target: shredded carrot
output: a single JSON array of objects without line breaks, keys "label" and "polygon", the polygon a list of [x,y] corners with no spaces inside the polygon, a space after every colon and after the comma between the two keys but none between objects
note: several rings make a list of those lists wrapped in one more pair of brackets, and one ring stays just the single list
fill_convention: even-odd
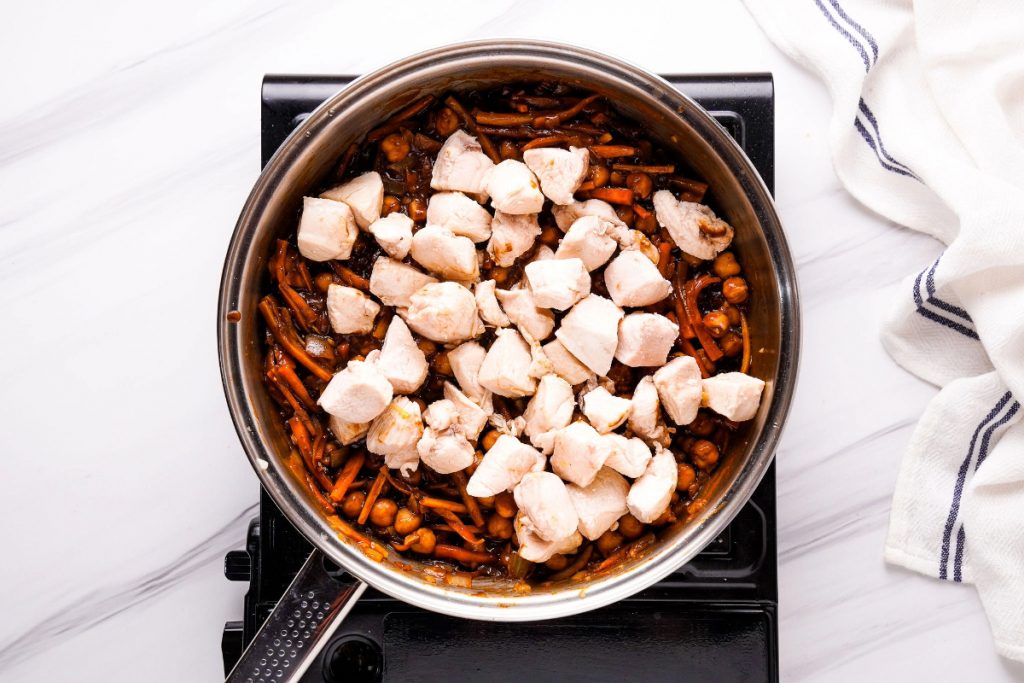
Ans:
[{"label": "shredded carrot", "polygon": [[474,112],[474,118],[477,123],[482,125],[503,126],[517,126],[531,123],[534,119],[534,115],[527,113],[478,112]]},{"label": "shredded carrot", "polygon": [[683,193],[689,197],[694,197],[688,201],[696,201],[698,202],[702,200],[708,188],[707,184],[703,182],[686,178],[679,176],[673,176],[668,179],[669,183],[679,187],[683,189]]},{"label": "shredded carrot", "polygon": [[[692,339],[695,335],[693,328],[689,320],[685,307],[685,300],[684,285],[687,272],[684,262],[681,261],[676,270],[676,276],[673,283],[674,298],[674,302],[677,320],[680,330],[680,339],[685,340]],[[663,243],[668,242],[665,239]]]},{"label": "shredded carrot", "polygon": [[502,161],[500,154],[489,138],[480,129],[476,122],[465,109],[452,95],[445,99],[445,104],[456,113],[456,114],[463,122],[468,130],[476,136],[485,154],[496,164]]},{"label": "shredded carrot", "polygon": [[669,275],[671,263],[671,255],[672,243],[661,241],[658,246],[659,256],[658,269],[662,276],[666,279]]},{"label": "shredded carrot", "polygon": [[745,315],[741,311],[740,315],[741,325],[741,332],[743,344],[743,348],[741,360],[740,372],[747,373],[749,369],[751,360],[751,350],[750,337],[748,325]]},{"label": "shredded carrot", "polygon": [[706,364],[702,356],[698,354],[689,339],[680,338],[680,344],[686,354],[694,358],[700,368],[703,379],[711,376],[710,368]]},{"label": "shredded carrot", "polygon": [[365,292],[369,290],[369,280],[360,276],[349,268],[340,264],[335,261],[331,261],[330,264],[332,268],[345,285],[358,289]]},{"label": "shredded carrot", "polygon": [[461,548],[454,546],[442,544],[437,544],[434,549],[434,557],[438,559],[449,559],[465,563],[496,564],[499,558],[489,553],[474,551]]},{"label": "shredded carrot", "polygon": [[335,502],[341,502],[344,498],[365,462],[365,452],[359,451],[350,456],[345,463],[339,476],[332,487],[330,493],[331,499]]},{"label": "shredded carrot", "polygon": [[453,478],[459,490],[460,495],[473,522],[478,526],[483,527],[485,522],[476,498],[468,494],[467,488],[467,480],[464,471],[453,472]]},{"label": "shredded carrot", "polygon": [[272,371],[288,385],[291,390],[304,405],[311,409],[315,409],[316,403],[314,399],[309,394],[307,389],[291,366],[286,364],[282,364],[274,367]]},{"label": "shredded carrot", "polygon": [[721,282],[720,278],[709,275],[702,275],[696,279],[687,283],[685,289],[684,305],[688,318],[701,345],[710,360],[714,362],[722,358],[724,354],[704,325],[697,302],[700,293],[705,287]]},{"label": "shredded carrot", "polygon": [[538,137],[521,146],[521,151],[526,151],[530,149],[554,146],[566,142],[566,137],[561,135],[553,135],[555,136]]},{"label": "shredded carrot", "polygon": [[616,163],[612,165],[612,169],[625,172],[634,172],[652,174],[672,174],[676,168],[672,165],[643,165]]},{"label": "shredded carrot", "polygon": [[364,504],[356,521],[361,525],[365,524],[369,516],[371,508],[376,501],[383,489],[386,482],[386,477],[384,472],[388,469],[382,465],[381,470],[367,494]]},{"label": "shredded carrot", "polygon": [[315,500],[326,513],[334,513],[335,511],[331,502],[326,498],[312,475],[305,473],[305,481]]},{"label": "shredded carrot", "polygon": [[427,95],[409,105],[390,118],[388,122],[367,134],[366,141],[373,142],[382,139],[399,128],[401,123],[410,118],[420,113],[436,101],[434,95]]},{"label": "shredded carrot", "polygon": [[594,145],[589,147],[590,152],[600,158],[605,158],[628,157],[636,156],[638,150],[634,147],[623,145]]},{"label": "shredded carrot", "polygon": [[556,126],[575,117],[601,95],[593,94],[581,100],[571,107],[563,111],[550,114],[542,114],[533,119],[533,126],[539,128]]},{"label": "shredded carrot", "polygon": [[633,209],[637,216],[645,219],[651,216],[651,212],[640,204],[633,204]]},{"label": "shredded carrot", "polygon": [[260,302],[258,307],[272,335],[278,343],[300,363],[309,369],[312,373],[325,382],[330,381],[333,375],[317,363],[306,351],[299,338],[297,333],[288,321],[283,320],[271,296],[267,295]]},{"label": "shredded carrot", "polygon": [[589,198],[599,199],[613,204],[626,205],[633,205],[634,195],[633,191],[628,188],[614,187],[601,187],[588,191]]},{"label": "shredded carrot", "polygon": [[269,267],[274,280],[279,283],[285,283],[287,280],[287,274],[285,269],[287,258],[287,253],[289,246],[288,242],[284,240],[277,240],[277,249],[270,262]]},{"label": "shredded carrot", "polygon": [[445,519],[452,528],[452,530],[467,542],[473,544],[478,544],[482,540],[475,536],[457,516],[456,514],[448,510],[442,509],[437,509],[435,513]]},{"label": "shredded carrot", "polygon": [[457,513],[465,513],[468,511],[465,505],[452,501],[429,497],[424,497],[419,500],[419,504],[423,507],[448,510]]},{"label": "shredded carrot", "polygon": [[389,470],[385,470],[385,475],[389,484],[397,490],[406,495],[412,495],[413,489],[399,479],[393,476]]}]

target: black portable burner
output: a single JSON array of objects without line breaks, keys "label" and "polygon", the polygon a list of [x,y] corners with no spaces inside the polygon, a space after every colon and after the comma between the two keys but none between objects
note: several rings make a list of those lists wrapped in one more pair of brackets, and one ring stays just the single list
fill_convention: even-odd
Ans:
[{"label": "black portable burner", "polygon": [[[425,611],[368,589],[301,680],[305,682],[418,681],[589,681],[682,681],[751,683],[778,680],[775,470],[772,466],[749,502],[721,535],[693,560],[661,582],[626,600],[585,614],[541,622],[497,623],[464,620]],[[245,549],[227,553],[224,572],[229,580],[249,581],[242,621],[227,622],[221,642],[226,672],[230,670],[313,549],[261,490],[260,513],[249,525]],[[665,78],[708,110],[743,148],[770,189],[774,188],[774,94],[771,74],[669,75]],[[262,161],[264,166],[285,138],[314,108],[353,79],[345,76],[266,76],[262,88]]]}]

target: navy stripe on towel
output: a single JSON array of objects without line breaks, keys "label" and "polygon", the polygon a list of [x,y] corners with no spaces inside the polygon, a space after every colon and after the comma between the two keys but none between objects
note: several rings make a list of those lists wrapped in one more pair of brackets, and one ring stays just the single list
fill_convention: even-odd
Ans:
[{"label": "navy stripe on towel", "polygon": [[863,99],[859,99],[859,109],[870,124],[873,129],[878,142],[878,148],[877,152],[887,161],[893,165],[903,169],[912,177],[920,181],[920,178],[906,165],[892,157],[884,145],[877,120],[874,114]]},{"label": "navy stripe on towel", "polygon": [[866,40],[870,47],[873,55],[872,63],[877,62],[878,56],[878,47],[877,43],[871,34],[861,25],[850,17],[840,5],[837,0],[828,0],[840,17],[862,37]]},{"label": "navy stripe on towel", "polygon": [[867,52],[862,44],[844,27],[840,24],[837,20],[828,10],[821,0],[815,0],[815,4],[833,27],[838,32],[860,53],[866,72],[870,70],[872,63]]},{"label": "navy stripe on towel", "polygon": [[[922,294],[921,286],[927,272],[921,271],[915,280],[913,291],[913,295],[916,306],[916,312],[923,317],[972,339],[979,339],[976,331],[962,323],[948,318],[941,314],[925,307],[926,303],[934,305],[936,301],[940,301],[929,296],[927,303]],[[945,306],[952,307],[949,303],[942,302]]]},{"label": "navy stripe on towel", "polygon": [[965,321],[973,326],[973,320],[967,312],[962,308],[939,299],[935,296],[936,288],[934,280],[934,276],[938,265],[942,257],[940,256],[933,264],[928,271],[925,281],[928,294],[928,301],[939,308],[960,317]]}]

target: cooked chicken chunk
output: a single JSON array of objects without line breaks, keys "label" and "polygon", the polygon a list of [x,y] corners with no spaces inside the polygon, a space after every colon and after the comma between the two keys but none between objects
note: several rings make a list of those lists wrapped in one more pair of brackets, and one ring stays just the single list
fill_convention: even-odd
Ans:
[{"label": "cooked chicken chunk", "polygon": [[596,294],[591,294],[575,305],[565,316],[560,327],[555,334],[569,352],[596,374],[605,375],[609,371],[618,341],[618,325],[623,316],[622,310],[611,301]]},{"label": "cooked chicken chunk", "polygon": [[540,181],[542,192],[557,205],[567,205],[574,202],[573,195],[585,178],[589,168],[589,151],[585,148],[570,147],[568,151],[558,148],[545,148],[531,149],[523,152],[523,161]]},{"label": "cooked chicken chunk", "polygon": [[546,460],[540,452],[510,435],[502,434],[485,454],[467,483],[467,494],[476,497],[489,497],[505,491],[512,490],[528,472],[543,470]]},{"label": "cooked chicken chunk", "polygon": [[582,543],[582,536],[578,531],[565,538],[554,541],[546,541],[533,532],[523,513],[519,513],[516,517],[514,527],[519,545],[518,553],[521,558],[530,562],[540,563],[545,562],[555,555],[566,553],[574,553]]},{"label": "cooked chicken chunk", "polygon": [[542,341],[551,335],[554,328],[554,317],[550,310],[538,307],[529,290],[523,288],[510,290],[496,290],[496,295],[505,313],[512,323],[516,325],[536,340]]},{"label": "cooked chicken chunk", "polygon": [[458,415],[458,430],[470,441],[475,443],[487,422],[489,411],[493,411],[488,400],[484,402],[489,410],[486,410],[475,402],[450,382],[445,382],[443,392],[444,397],[452,403]]},{"label": "cooked chicken chunk", "polygon": [[613,207],[606,202],[596,199],[592,199],[582,202],[576,202],[563,206],[556,205],[552,207],[552,213],[558,227],[565,233],[575,221],[584,216],[596,216],[618,224],[623,228],[627,227],[618,217]]},{"label": "cooked chicken chunk", "polygon": [[379,370],[374,362],[369,357],[367,361],[352,360],[330,380],[319,398],[318,403],[328,413],[349,421],[358,423],[369,422],[382,413],[394,396],[392,385]]},{"label": "cooked chicken chunk", "polygon": [[539,380],[536,392],[529,402],[523,415],[526,422],[525,432],[533,444],[545,454],[550,454],[554,447],[554,439],[556,431],[569,425],[575,409],[575,403],[572,387],[562,378],[554,374],[548,374]]},{"label": "cooked chicken chunk", "polygon": [[537,307],[566,310],[584,297],[590,294],[591,278],[582,260],[575,258],[534,261],[525,266],[524,271],[528,286]]},{"label": "cooked chicken chunk", "polygon": [[484,327],[477,314],[476,303],[472,293],[469,289],[455,282],[440,282],[426,285],[410,297],[410,304],[405,314],[406,323],[417,333],[434,341],[445,343],[464,341],[478,336],[484,332]]},{"label": "cooked chicken chunk", "polygon": [[614,235],[622,250],[637,250],[655,265],[658,265],[661,257],[658,249],[651,241],[648,237],[638,230],[631,229],[627,230],[620,230]]},{"label": "cooked chicken chunk", "polygon": [[353,423],[347,422],[336,416],[330,414],[329,419],[329,426],[336,439],[343,445],[349,445],[364,437],[370,426],[370,422],[360,423]]},{"label": "cooked chicken chunk", "polygon": [[693,421],[700,406],[702,390],[700,368],[691,356],[679,356],[655,372],[653,378],[661,402],[670,418],[678,425],[686,425]]},{"label": "cooked chicken chunk", "polygon": [[411,257],[428,270],[446,279],[466,282],[476,280],[479,274],[479,266],[475,247],[471,239],[456,235],[449,230],[440,226],[428,225],[413,234],[410,252]]},{"label": "cooked chicken chunk", "polygon": [[429,369],[425,355],[417,344],[405,322],[397,315],[392,318],[385,336],[377,364],[379,370],[391,383],[396,393],[408,394],[417,391],[425,380]]},{"label": "cooked chicken chunk", "polygon": [[612,453],[612,444],[606,440],[590,425],[582,421],[577,421],[558,431],[555,436],[553,454],[550,460],[553,471],[565,480],[581,486],[588,486]]},{"label": "cooked chicken chunk", "polygon": [[491,224],[491,237],[486,249],[496,264],[501,267],[511,267],[517,259],[532,248],[541,231],[536,214],[515,215],[496,211]]},{"label": "cooked chicken chunk", "polygon": [[713,376],[703,380],[702,386],[708,407],[732,421],[741,422],[753,418],[757,412],[765,381],[740,372],[730,372]]},{"label": "cooked chicken chunk", "polygon": [[639,437],[627,438],[621,434],[606,434],[604,438],[612,445],[612,452],[605,464],[606,468],[610,468],[625,476],[632,478],[640,477],[645,471],[652,456],[650,448]]},{"label": "cooked chicken chunk", "polygon": [[566,538],[576,532],[579,520],[563,481],[553,473],[543,471],[526,473],[513,491],[515,502],[524,516],[523,526],[547,541],[555,541]]},{"label": "cooked chicken chunk", "polygon": [[313,261],[321,262],[334,259],[345,260],[350,257],[352,248],[358,234],[358,228],[350,207],[344,203],[322,198],[304,197],[302,214],[300,219],[297,236],[297,246],[301,255]]},{"label": "cooked chicken chunk", "polygon": [[[653,377],[645,376],[637,385],[631,400],[631,411],[628,420],[628,426],[635,434],[650,443],[659,443],[664,446],[668,446],[671,440],[671,436],[661,419],[660,410],[660,401]],[[627,472],[622,473],[631,476]]]},{"label": "cooked chicken chunk", "polygon": [[468,341],[447,352],[447,358],[460,388],[469,398],[478,404],[482,403],[488,393],[479,383],[479,371],[488,351],[476,341]]},{"label": "cooked chicken chunk", "polygon": [[495,327],[506,327],[511,324],[509,319],[500,306],[495,295],[496,285],[495,280],[487,280],[476,283],[474,293],[479,313],[485,324]]},{"label": "cooked chicken chunk", "polygon": [[332,329],[339,334],[364,334],[371,331],[376,317],[380,311],[380,306],[361,291],[357,289],[331,283],[328,288],[326,304],[329,319]]},{"label": "cooked chicken chunk", "polygon": [[446,399],[441,399],[429,405],[423,419],[428,424],[417,444],[417,451],[422,462],[440,474],[448,474],[465,469],[473,463],[475,450],[472,444],[468,441],[459,428],[459,414],[454,403]]},{"label": "cooked chicken chunk", "polygon": [[728,223],[716,217],[714,213],[709,207],[696,203],[680,201],[668,190],[660,190],[654,194],[653,200],[657,221],[662,227],[666,228],[676,244],[683,252],[704,260],[711,260],[728,247],[734,237],[734,230]]},{"label": "cooked chicken chunk", "polygon": [[618,331],[618,345],[614,357],[625,365],[631,367],[639,367],[660,366],[666,364],[667,356],[680,333],[677,325],[664,316],[652,313],[636,312],[625,316],[621,322]]},{"label": "cooked chicken chunk", "polygon": [[609,294],[613,301],[620,306],[640,307],[651,305],[669,296],[672,291],[671,283],[661,276],[656,265],[636,250],[627,250],[619,254],[606,268],[604,274],[605,283]]},{"label": "cooked chicken chunk", "polygon": [[567,490],[579,520],[578,529],[588,540],[595,540],[614,526],[617,522],[628,510],[626,501],[630,485],[619,473],[605,466],[599,471],[590,485],[583,487],[572,484],[567,485]]},{"label": "cooked chicken chunk", "polygon": [[643,475],[634,482],[627,496],[627,505],[631,514],[643,523],[651,523],[664,513],[668,507],[677,482],[678,468],[672,453],[656,444],[655,453]]},{"label": "cooked chicken chunk", "polygon": [[414,223],[407,215],[395,212],[377,220],[369,226],[369,231],[374,237],[381,249],[394,259],[404,259],[408,254],[412,244],[413,228]]},{"label": "cooked chicken chunk", "polygon": [[603,387],[598,387],[582,395],[582,401],[584,414],[597,432],[604,434],[612,431],[624,423],[629,415],[631,407],[631,400],[615,396]]},{"label": "cooked chicken chunk", "polygon": [[473,199],[460,192],[441,192],[430,197],[426,215],[426,225],[435,225],[446,229],[457,235],[469,238],[474,242],[484,242],[491,236],[491,214],[482,206]]},{"label": "cooked chicken chunk", "polygon": [[517,331],[508,328],[495,331],[495,340],[488,351],[479,370],[478,381],[481,386],[501,396],[516,398],[533,394],[537,383],[529,374],[531,359],[529,346]]},{"label": "cooked chicken chunk", "polygon": [[423,287],[429,284],[439,282],[436,278],[425,274],[412,266],[387,257],[379,257],[374,263],[369,281],[370,292],[379,299],[384,305],[405,308],[411,304],[411,296]]},{"label": "cooked chicken chunk", "polygon": [[359,228],[368,229],[370,225],[380,218],[383,200],[383,184],[381,176],[375,170],[363,174],[342,185],[330,189],[320,194],[322,198],[343,202],[350,207]]},{"label": "cooked chicken chunk", "polygon": [[506,159],[493,168],[488,180],[487,191],[491,196],[491,204],[497,210],[505,213],[518,215],[538,213],[543,207],[544,197],[540,190],[538,180],[524,163],[510,159]]},{"label": "cooked chicken chunk", "polygon": [[545,355],[552,367],[553,371],[573,386],[580,384],[594,377],[594,373],[567,350],[560,340],[556,339],[542,346]]},{"label": "cooked chicken chunk", "polygon": [[384,456],[386,465],[392,469],[399,469],[404,473],[416,470],[418,465],[417,445],[423,433],[423,424],[419,405],[406,397],[398,396],[387,406],[386,410],[373,420],[366,438],[366,447],[369,452]]},{"label": "cooked chicken chunk", "polygon": [[458,191],[475,195],[486,193],[488,179],[495,165],[483,152],[476,138],[461,130],[456,130],[444,143],[434,163],[431,182],[431,187],[436,190]]},{"label": "cooked chicken chunk", "polygon": [[618,244],[612,235],[616,225],[606,219],[598,216],[583,216],[576,220],[562,239],[556,251],[556,258],[560,259],[581,258],[588,271],[592,271],[604,265],[616,251]]},{"label": "cooked chicken chunk", "polygon": [[549,374],[554,374],[554,369],[553,365],[546,355],[541,344],[524,330],[520,330],[520,333],[529,346],[531,355],[531,363],[529,371],[529,375],[535,379],[539,379]]}]

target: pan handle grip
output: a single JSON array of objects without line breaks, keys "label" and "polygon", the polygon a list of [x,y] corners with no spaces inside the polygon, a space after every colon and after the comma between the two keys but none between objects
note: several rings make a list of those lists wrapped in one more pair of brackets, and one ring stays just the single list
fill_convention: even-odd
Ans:
[{"label": "pan handle grip", "polygon": [[348,584],[339,582],[325,570],[323,553],[314,549],[226,679],[226,683],[280,683],[284,681],[298,681],[365,590],[367,585],[355,578]]}]

